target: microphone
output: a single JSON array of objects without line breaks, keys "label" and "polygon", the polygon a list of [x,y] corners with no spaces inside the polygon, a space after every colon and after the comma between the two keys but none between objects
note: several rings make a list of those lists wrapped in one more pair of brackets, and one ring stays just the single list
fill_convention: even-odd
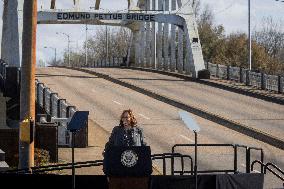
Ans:
[{"label": "microphone", "polygon": [[126,130],[125,138],[127,146],[133,146],[134,144],[134,129],[133,128],[131,129]]}]

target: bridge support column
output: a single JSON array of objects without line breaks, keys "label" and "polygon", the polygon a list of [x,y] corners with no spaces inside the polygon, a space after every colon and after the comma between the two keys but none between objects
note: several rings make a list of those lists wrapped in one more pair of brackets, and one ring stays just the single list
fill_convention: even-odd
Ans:
[{"label": "bridge support column", "polygon": [[[153,69],[157,68],[156,63],[157,65],[156,58],[156,29],[155,27],[156,25],[154,21],[151,25],[151,39],[152,37],[151,46],[151,66]],[[156,0],[152,0],[152,10],[155,10],[156,8]]]},{"label": "bridge support column", "polygon": [[138,63],[135,62],[138,61],[137,48],[137,46],[139,38],[139,31],[133,30],[132,31],[132,38],[130,47],[128,52],[129,54],[129,59],[128,66],[134,66]]},{"label": "bridge support column", "polygon": [[[168,42],[169,36],[169,25],[168,23],[164,23],[163,32],[163,41],[164,61],[163,68],[166,72],[169,68],[169,55],[168,57],[169,51],[169,46]],[[169,0],[164,0],[164,9],[165,11],[169,11]]]},{"label": "bridge support column", "polygon": [[[162,43],[163,31],[163,25],[162,23],[158,23],[158,26],[157,39],[156,38],[157,42],[157,69],[161,70],[163,67],[163,59],[162,55],[163,47]],[[158,9],[161,10],[163,9],[163,0],[158,0]]]},{"label": "bridge support column", "polygon": [[183,50],[183,40],[184,42],[183,38],[184,40],[183,32],[181,28],[179,28],[178,31],[178,56],[177,61],[178,61],[177,65],[177,69],[179,73],[183,73],[183,65],[184,61],[183,54],[184,53]]},{"label": "bridge support column", "polygon": [[197,78],[198,76],[198,72],[206,68],[205,67],[205,66],[203,58],[201,46],[198,31],[194,13],[190,3],[189,4],[187,0],[178,0],[179,7],[181,8],[178,15],[184,18],[185,19],[184,30],[186,46],[186,50],[185,57],[186,61],[185,66],[185,70],[187,74],[191,73],[193,78]]},{"label": "bridge support column", "polygon": [[[171,40],[170,45],[171,49],[170,66],[170,71],[174,72],[176,69],[176,34],[177,36],[176,31],[176,26],[172,24],[171,27]],[[171,9],[172,11],[176,10],[176,0],[171,0]]]},{"label": "bridge support column", "polygon": [[18,1],[16,0],[4,0],[3,19],[2,33],[1,50],[1,58],[10,66],[20,67],[19,46],[19,40],[18,19],[18,9],[17,11],[18,5]]}]

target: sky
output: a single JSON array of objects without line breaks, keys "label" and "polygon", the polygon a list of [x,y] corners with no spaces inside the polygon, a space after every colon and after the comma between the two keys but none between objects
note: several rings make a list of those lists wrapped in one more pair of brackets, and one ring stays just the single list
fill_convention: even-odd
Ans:
[{"label": "sky", "polygon": [[[49,61],[54,58],[54,47],[57,51],[57,59],[62,59],[64,49],[67,49],[67,37],[62,34],[56,34],[56,32],[60,33],[63,32],[69,35],[71,41],[70,46],[71,50],[75,51],[81,49],[86,36],[85,25],[38,25],[37,30],[37,61],[41,59],[45,61]],[[215,24],[221,24],[224,26],[226,34],[229,34],[233,32],[247,32],[248,24],[248,0],[201,0],[201,9],[207,5],[211,8],[215,17]],[[251,0],[251,26],[253,31],[258,30],[261,26],[261,20],[265,17],[272,17],[277,22],[284,22],[284,2],[272,0]],[[102,10],[110,10],[108,11],[122,10],[127,8],[127,0],[101,0],[101,6]],[[57,0],[56,7],[58,9],[73,9],[73,0]],[[94,0],[80,0],[80,8],[84,10],[90,10],[90,7],[94,6]],[[38,10],[44,9],[49,9],[50,4],[50,0],[38,0]],[[96,29],[102,28],[102,26],[88,26],[88,36],[94,35]],[[23,0],[19,0],[19,14],[22,14],[22,4]],[[0,0],[0,13],[2,16],[3,8],[3,2]],[[19,16],[19,22],[22,23],[22,16]],[[2,27],[2,19],[0,19],[0,27]],[[22,27],[19,23],[20,32],[22,31]],[[284,33],[284,23],[282,26],[282,30]]]}]

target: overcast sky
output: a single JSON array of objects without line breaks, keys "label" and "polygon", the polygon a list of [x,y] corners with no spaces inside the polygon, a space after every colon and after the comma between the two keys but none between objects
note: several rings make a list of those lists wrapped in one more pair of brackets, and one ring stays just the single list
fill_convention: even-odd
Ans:
[{"label": "overcast sky", "polygon": [[[44,48],[44,46],[52,47],[57,49],[57,57],[58,59],[62,58],[62,53],[67,47],[67,37],[64,35],[59,35],[55,32],[64,32],[70,36],[72,41],[70,45],[71,49],[76,50],[78,46],[80,49],[85,39],[85,25],[38,25],[37,36],[37,59],[49,60],[54,58],[54,50],[48,48]],[[213,11],[215,18],[215,24],[222,24],[225,28],[226,34],[233,32],[247,32],[248,23],[248,0],[200,0],[203,8],[207,3]],[[263,17],[271,17],[279,23],[281,19],[284,23],[284,2],[278,2],[274,0],[251,0],[252,29],[260,28]],[[101,0],[101,8],[107,10],[122,10],[127,8],[127,0]],[[73,8],[73,0],[57,0],[56,9],[64,9]],[[94,6],[94,0],[80,0],[80,7],[85,10]],[[50,0],[38,0],[38,9],[49,9],[50,4]],[[89,26],[89,35],[91,35],[96,31],[93,31],[103,26]],[[0,10],[2,16],[3,6],[3,2],[0,0]],[[22,10],[21,2],[24,0],[19,0],[19,10]],[[0,27],[2,27],[2,20],[0,20]],[[282,25],[282,31],[284,31],[284,25]],[[20,15],[23,12],[19,11]]]}]

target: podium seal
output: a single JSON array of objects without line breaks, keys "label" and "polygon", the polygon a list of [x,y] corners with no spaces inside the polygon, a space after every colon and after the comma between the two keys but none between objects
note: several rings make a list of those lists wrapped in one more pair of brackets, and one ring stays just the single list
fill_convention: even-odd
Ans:
[{"label": "podium seal", "polygon": [[124,151],[121,155],[121,162],[124,166],[128,167],[132,167],[136,165],[138,161],[138,155],[132,150],[128,150]]}]

